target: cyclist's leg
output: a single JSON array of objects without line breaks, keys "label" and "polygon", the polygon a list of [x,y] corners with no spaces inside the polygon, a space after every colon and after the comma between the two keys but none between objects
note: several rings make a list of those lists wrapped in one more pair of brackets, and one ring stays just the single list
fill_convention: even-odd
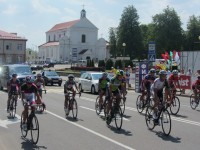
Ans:
[{"label": "cyclist's leg", "polygon": [[103,89],[101,89],[99,93],[99,106],[101,107],[103,103],[103,97],[104,93],[105,93]]},{"label": "cyclist's leg", "polygon": [[12,92],[8,92],[8,96],[7,105],[7,113],[9,110],[10,102],[12,94],[10,93]]},{"label": "cyclist's leg", "polygon": [[73,87],[71,90],[72,94],[73,92],[73,97],[72,98],[74,99],[76,95],[76,89],[75,91]]},{"label": "cyclist's leg", "polygon": [[194,97],[196,103],[198,91],[196,90],[198,89],[193,89]]}]

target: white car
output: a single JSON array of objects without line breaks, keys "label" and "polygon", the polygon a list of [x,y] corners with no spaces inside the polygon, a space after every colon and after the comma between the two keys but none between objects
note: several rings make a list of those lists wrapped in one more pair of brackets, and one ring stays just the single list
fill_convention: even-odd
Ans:
[{"label": "white car", "polygon": [[102,76],[103,73],[101,72],[86,72],[84,73],[83,73],[79,79],[78,84],[80,90],[82,91],[86,90],[84,91],[91,91],[92,94],[94,94],[98,92],[98,84],[99,80]]}]

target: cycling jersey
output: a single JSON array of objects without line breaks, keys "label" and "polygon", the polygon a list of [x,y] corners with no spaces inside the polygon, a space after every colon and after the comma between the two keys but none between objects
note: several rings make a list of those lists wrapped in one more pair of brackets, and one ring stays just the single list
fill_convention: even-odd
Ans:
[{"label": "cycling jersey", "polygon": [[104,78],[100,78],[99,81],[99,88],[103,90],[105,90],[108,82],[110,81],[109,78],[103,79]]},{"label": "cycling jersey", "polygon": [[10,86],[10,92],[14,92],[19,90],[20,84],[20,82],[17,78],[15,82],[14,82],[12,78],[8,83],[7,86]]},{"label": "cycling jersey", "polygon": [[198,90],[199,89],[200,91],[200,81],[198,80],[197,80],[193,82],[192,87],[193,91],[195,88],[196,85]]},{"label": "cycling jersey", "polygon": [[40,78],[42,79],[36,79],[35,82],[34,82],[38,89],[41,89],[44,82],[44,79]]},{"label": "cycling jersey", "polygon": [[[142,84],[141,88],[143,91],[144,87],[143,86],[144,86],[148,89],[146,90],[150,90],[151,85],[154,81],[156,77],[154,76],[150,76],[152,75],[148,74],[146,75],[145,76],[143,80],[142,79]],[[143,85],[143,84],[144,84],[145,85]]]},{"label": "cycling jersey", "polygon": [[64,92],[66,92],[66,88],[68,90],[70,90],[74,87],[72,86],[77,84],[75,82],[74,80],[71,81],[69,80],[65,82],[64,87]]},{"label": "cycling jersey", "polygon": [[179,79],[178,76],[176,77],[172,74],[171,74],[168,79],[169,86],[171,87],[175,86],[174,83],[174,82],[178,82]]},{"label": "cycling jersey", "polygon": [[30,102],[32,104],[36,103],[35,102],[35,92],[36,94],[38,90],[36,85],[35,85],[33,82],[29,88],[26,83],[21,86],[21,90],[24,92],[25,100]]},{"label": "cycling jersey", "polygon": [[156,89],[159,90],[163,90],[164,87],[169,88],[169,86],[167,82],[167,80],[161,81],[160,78],[156,78],[151,87],[152,90]]},{"label": "cycling jersey", "polygon": [[117,91],[122,82],[122,81],[118,79],[115,77],[113,77],[110,82],[111,90],[113,91]]}]

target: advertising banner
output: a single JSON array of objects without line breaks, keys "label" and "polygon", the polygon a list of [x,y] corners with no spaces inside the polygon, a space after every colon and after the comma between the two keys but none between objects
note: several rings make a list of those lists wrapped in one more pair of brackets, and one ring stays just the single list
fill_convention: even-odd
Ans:
[{"label": "advertising banner", "polygon": [[[184,75],[180,75],[179,78],[180,89],[191,89],[191,83],[192,85],[191,76]],[[179,88],[178,85],[178,83],[176,83],[177,88]]]}]

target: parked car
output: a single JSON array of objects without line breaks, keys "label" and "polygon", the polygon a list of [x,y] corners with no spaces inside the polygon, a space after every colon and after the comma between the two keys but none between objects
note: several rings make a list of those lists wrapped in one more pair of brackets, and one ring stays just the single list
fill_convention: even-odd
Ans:
[{"label": "parked car", "polygon": [[42,77],[43,77],[45,81],[45,85],[50,84],[52,85],[57,84],[60,86],[62,85],[62,78],[53,70],[44,70],[42,73]]},{"label": "parked car", "polygon": [[32,72],[34,70],[42,70],[43,68],[43,66],[38,64],[32,64],[31,67]]},{"label": "parked car", "polygon": [[16,73],[17,74],[17,78],[18,78],[21,84],[23,83],[26,76],[30,76],[34,81],[35,77],[34,75],[35,73],[34,71],[33,74],[29,65],[13,64],[11,65],[3,65],[0,70],[1,70],[0,73],[0,89],[3,90],[5,88],[7,88],[7,84],[10,79],[12,78],[12,74]]},{"label": "parked car", "polygon": [[86,90],[84,91],[89,91],[93,94],[97,93],[98,91],[98,84],[99,80],[102,76],[102,72],[87,72],[83,73],[79,79],[78,84],[80,90],[82,91]]}]

